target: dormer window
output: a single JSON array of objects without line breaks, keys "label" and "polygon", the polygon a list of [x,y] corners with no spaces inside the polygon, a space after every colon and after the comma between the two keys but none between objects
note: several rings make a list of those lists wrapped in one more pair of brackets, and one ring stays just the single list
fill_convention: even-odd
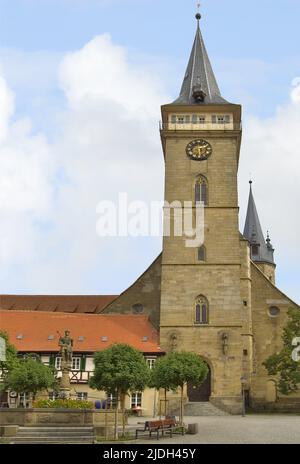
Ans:
[{"label": "dormer window", "polygon": [[259,246],[257,245],[252,245],[251,249],[252,253],[252,256],[257,257],[259,254]]}]

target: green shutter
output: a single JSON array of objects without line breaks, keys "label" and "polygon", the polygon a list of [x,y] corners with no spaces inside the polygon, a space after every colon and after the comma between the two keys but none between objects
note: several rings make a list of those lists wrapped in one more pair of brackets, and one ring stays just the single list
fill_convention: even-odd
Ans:
[{"label": "green shutter", "polygon": [[55,354],[51,354],[50,356],[49,363],[50,366],[55,366]]},{"label": "green shutter", "polygon": [[81,360],[80,369],[81,371],[85,371],[86,365],[86,356],[82,356]]}]

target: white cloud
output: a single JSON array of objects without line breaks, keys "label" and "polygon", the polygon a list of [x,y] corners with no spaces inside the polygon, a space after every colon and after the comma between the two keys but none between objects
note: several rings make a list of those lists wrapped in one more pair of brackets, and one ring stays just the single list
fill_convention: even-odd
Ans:
[{"label": "white cloud", "polygon": [[[54,122],[59,130],[59,137],[50,142],[43,133],[33,133],[30,119],[13,120],[14,97],[2,77],[0,81],[0,101],[5,102],[2,106],[2,142],[0,139],[0,212],[1,216],[0,249],[2,292],[21,290],[28,292],[49,293],[83,293],[96,292],[113,293],[126,287],[146,266],[160,249],[160,241],[151,239],[100,239],[96,234],[96,206],[100,200],[116,199],[118,192],[128,192],[129,198],[148,201],[163,198],[163,160],[158,131],[159,109],[161,104],[173,100],[164,93],[163,83],[156,78],[155,67],[130,63],[125,49],[114,44],[108,34],[94,38],[79,51],[65,55],[59,69],[59,81],[68,105],[67,110],[61,109]],[[245,212],[247,200],[249,175],[252,171],[257,205],[264,229],[269,227],[276,250],[278,270],[296,269],[300,258],[297,235],[300,225],[298,211],[299,191],[298,175],[299,171],[300,121],[299,87],[295,80],[289,102],[279,108],[270,119],[250,118],[245,123],[240,170],[240,204]],[[294,298],[300,298],[298,285],[285,283]]]},{"label": "white cloud", "polygon": [[[255,117],[250,118],[246,121],[244,129],[241,161],[239,178],[240,182],[240,204],[243,205],[242,226],[246,209],[249,187],[248,182],[251,176],[254,182],[254,193],[260,217],[265,233],[269,228],[276,251],[275,257],[278,265],[277,271],[280,279],[285,280],[282,271],[289,273],[292,280],[300,259],[300,249],[298,245],[300,224],[299,205],[300,200],[299,185],[300,159],[299,155],[300,139],[300,103],[299,97],[300,82],[295,80],[290,102],[277,108],[275,115],[267,119],[262,119]],[[290,288],[293,298],[300,299],[299,286]]]},{"label": "white cloud", "polygon": [[14,111],[14,95],[8,87],[6,82],[3,77],[2,78],[0,74],[0,142],[6,138],[8,127],[9,120],[12,115]]},{"label": "white cloud", "polygon": [[294,87],[294,88],[291,93],[291,96],[292,102],[296,103],[300,103],[300,77],[298,77],[293,80],[292,84]]},{"label": "white cloud", "polygon": [[156,84],[156,79],[141,68],[129,64],[124,48],[113,44],[109,35],[106,34],[95,38],[79,51],[66,56],[63,61],[60,72],[62,86],[72,108],[78,108],[85,102],[104,100],[122,106],[122,117],[126,114],[136,119],[153,117],[157,116],[158,110],[164,96]]},{"label": "white cloud", "polygon": [[[96,234],[96,206],[101,199],[115,199],[118,191],[126,191],[132,199],[152,200],[153,194],[159,199],[163,193],[163,161],[158,134],[159,107],[162,101],[168,100],[155,79],[141,66],[129,64],[125,50],[113,44],[108,35],[95,38],[78,52],[67,54],[62,61],[59,73],[61,85],[67,98],[69,109],[59,114],[60,136],[51,144],[43,134],[33,135],[30,128],[30,121],[22,120],[11,125],[7,142],[0,146],[0,183],[3,187],[0,199],[0,211],[6,214],[2,237],[3,248],[0,254],[13,273],[15,262],[22,262],[23,274],[23,285],[28,291],[72,293],[89,291],[89,286],[95,289],[95,279],[91,274],[96,268],[99,292],[122,290],[153,257],[149,255],[147,243],[141,255],[137,241],[115,242],[101,240]],[[131,269],[125,273],[121,269],[125,263],[131,263]],[[5,283],[11,277],[6,266]]]}]

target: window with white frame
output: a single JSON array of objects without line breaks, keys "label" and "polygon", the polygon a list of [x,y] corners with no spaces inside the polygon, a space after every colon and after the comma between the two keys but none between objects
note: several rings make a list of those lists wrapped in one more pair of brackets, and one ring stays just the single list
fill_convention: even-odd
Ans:
[{"label": "window with white frame", "polygon": [[174,124],[182,125],[185,124],[190,124],[191,122],[191,115],[172,115],[171,118],[171,123]]},{"label": "window with white frame", "polygon": [[55,360],[55,366],[56,370],[61,370],[62,358],[60,357],[56,357]]},{"label": "window with white frame", "polygon": [[59,393],[57,392],[53,392],[55,391],[49,393],[49,400],[53,401],[59,398]]},{"label": "window with white frame", "polygon": [[108,409],[112,409],[116,408],[117,400],[116,396],[111,394],[109,395],[107,395],[107,401]]},{"label": "window with white frame", "polygon": [[212,118],[212,123],[215,124],[226,124],[230,123],[230,115],[213,115]]},{"label": "window with white frame", "polygon": [[142,393],[140,392],[134,392],[136,393],[132,393],[131,398],[131,408],[141,407],[142,405]]},{"label": "window with white frame", "polygon": [[154,367],[156,360],[156,358],[146,358],[147,363],[150,369],[152,370]]},{"label": "window with white frame", "polygon": [[79,357],[73,357],[72,360],[72,370],[75,371],[79,371],[80,369],[81,362],[81,358]]},{"label": "window with white frame", "polygon": [[204,124],[206,123],[206,119],[205,115],[192,115],[192,123],[195,124]]},{"label": "window with white frame", "polygon": [[88,398],[88,393],[86,392],[77,392],[77,400],[84,401],[86,401]]},{"label": "window with white frame", "polygon": [[20,393],[19,397],[20,405],[24,407],[25,408],[29,406],[30,395],[27,393]]}]

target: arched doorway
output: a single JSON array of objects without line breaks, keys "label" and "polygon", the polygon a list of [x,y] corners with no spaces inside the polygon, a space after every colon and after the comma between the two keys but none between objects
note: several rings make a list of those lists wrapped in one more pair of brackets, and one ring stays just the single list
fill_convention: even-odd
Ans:
[{"label": "arched doorway", "polygon": [[187,389],[187,393],[189,401],[190,402],[208,402],[210,398],[211,394],[211,370],[208,364],[206,363],[209,371],[206,379],[200,387],[195,387],[191,384],[188,384]]}]

